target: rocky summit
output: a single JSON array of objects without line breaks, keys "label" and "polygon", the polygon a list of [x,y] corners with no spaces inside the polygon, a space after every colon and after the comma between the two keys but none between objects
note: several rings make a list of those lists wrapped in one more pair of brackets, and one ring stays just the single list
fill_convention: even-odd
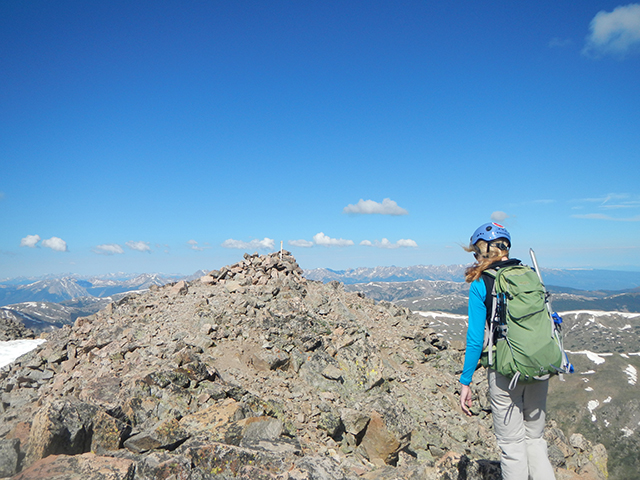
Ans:
[{"label": "rocky summit", "polygon": [[[499,452],[493,435],[484,374],[477,372],[473,417],[468,418],[459,411],[457,378],[463,362],[463,343],[446,343],[428,326],[429,319],[385,301],[377,303],[334,282],[326,284],[305,279],[299,266],[287,251],[263,256],[245,254],[244,260],[189,282],[178,282],[128,296],[93,315],[76,319],[75,324],[46,334],[46,343],[0,371],[0,477],[19,479],[172,479],[215,480],[232,479],[285,480],[500,479]],[[578,434],[568,438],[552,423],[546,432],[550,455],[559,479],[606,479],[607,452]]]}]

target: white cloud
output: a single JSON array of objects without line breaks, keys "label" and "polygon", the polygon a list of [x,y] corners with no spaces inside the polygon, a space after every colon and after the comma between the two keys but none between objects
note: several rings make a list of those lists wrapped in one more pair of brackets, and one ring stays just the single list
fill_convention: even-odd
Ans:
[{"label": "white cloud", "polygon": [[37,244],[41,239],[42,238],[38,235],[27,235],[27,236],[21,239],[20,246],[23,247],[35,248]]},{"label": "white cloud", "polygon": [[128,241],[125,245],[130,249],[142,252],[150,252],[151,250],[149,244],[149,242],[139,241]]},{"label": "white cloud", "polygon": [[42,246],[49,248],[55,251],[65,252],[68,250],[67,245],[65,241],[58,237],[52,237],[49,239],[42,240]]},{"label": "white cloud", "polygon": [[206,242],[205,246],[200,246],[198,242],[194,240],[190,240],[186,243],[188,244],[190,249],[197,251],[203,251],[207,248],[210,248]]},{"label": "white cloud", "polygon": [[[571,208],[576,210],[585,208],[582,204],[588,204],[590,209],[595,207],[591,206],[596,203],[595,209],[605,213],[590,213],[578,215],[573,215],[573,218],[613,221],[632,222],[636,222],[640,221],[640,215],[624,217],[620,216],[620,213],[625,210],[640,208],[640,196],[636,195],[614,193],[610,193],[602,197],[595,197],[576,200],[574,202],[579,204]],[[617,212],[618,216],[614,216]]]},{"label": "white cloud", "polygon": [[601,197],[596,197],[574,200],[575,203],[596,203],[601,208],[607,208],[611,209],[618,208],[627,208],[640,207],[640,195],[632,195],[624,193],[611,193]]},{"label": "white cloud", "polygon": [[398,239],[397,245],[400,247],[418,247],[418,245],[414,240],[408,239],[400,239],[399,241]]},{"label": "white cloud", "polygon": [[372,200],[366,200],[360,199],[356,205],[350,204],[343,209],[343,213],[356,214],[370,214],[393,215],[407,215],[408,211],[398,206],[396,202],[386,197],[381,204]]},{"label": "white cloud", "polygon": [[313,236],[313,240],[317,245],[328,246],[350,246],[354,244],[353,240],[340,239],[336,239],[326,236],[323,232],[319,232],[319,233]]},{"label": "white cloud", "polygon": [[275,241],[266,237],[262,240],[255,239],[249,242],[245,242],[240,240],[229,239],[224,241],[221,245],[222,247],[227,248],[250,250],[262,249],[269,250],[274,250]]},{"label": "white cloud", "polygon": [[290,240],[289,239],[288,244],[292,246],[299,247],[307,248],[311,247],[315,244],[314,243],[310,241],[302,239],[298,240]]},{"label": "white cloud", "polygon": [[590,24],[590,33],[587,38],[582,54],[598,57],[608,54],[623,58],[626,54],[640,51],[640,4],[630,4],[625,6],[618,6],[611,12],[601,11],[596,14]]},{"label": "white cloud", "polygon": [[106,255],[121,254],[125,253],[123,249],[120,245],[116,244],[103,244],[96,246],[94,252],[96,253]]},{"label": "white cloud", "polygon": [[376,240],[372,242],[368,240],[363,240],[359,245],[381,248],[391,249],[407,247],[412,248],[418,247],[417,243],[413,240],[409,239],[401,239],[394,243],[390,242],[387,238],[384,238],[380,241]]},{"label": "white cloud", "polygon": [[496,211],[491,214],[491,220],[494,222],[501,222],[505,220],[510,217],[508,214],[502,211]]}]

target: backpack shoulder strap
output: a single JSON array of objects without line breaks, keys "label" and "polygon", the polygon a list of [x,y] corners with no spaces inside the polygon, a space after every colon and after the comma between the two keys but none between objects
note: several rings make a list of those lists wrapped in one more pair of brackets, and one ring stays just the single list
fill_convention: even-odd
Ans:
[{"label": "backpack shoulder strap", "polygon": [[495,277],[497,272],[493,268],[482,272],[481,277],[485,285],[486,290],[486,294],[484,302],[486,309],[485,327],[483,347],[483,351],[487,352],[487,366],[491,367],[494,363],[494,353],[493,351],[496,339],[496,334],[494,318],[495,318],[497,306],[497,299],[495,287]]},{"label": "backpack shoulder strap", "polygon": [[496,271],[492,269],[483,271],[481,277],[485,285],[486,290],[486,294],[484,302],[486,308],[487,314],[487,322],[493,317],[494,299],[496,294],[495,289],[495,283]]}]

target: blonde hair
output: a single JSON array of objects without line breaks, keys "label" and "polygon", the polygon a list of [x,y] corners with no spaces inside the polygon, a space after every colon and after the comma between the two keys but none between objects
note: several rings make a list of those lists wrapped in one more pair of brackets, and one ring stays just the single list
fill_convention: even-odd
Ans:
[{"label": "blonde hair", "polygon": [[[466,252],[474,253],[476,261],[473,265],[467,268],[465,272],[465,281],[470,283],[480,278],[483,271],[487,270],[494,264],[509,256],[509,242],[505,239],[498,239],[491,242],[483,240],[478,240],[475,244],[463,247]],[[502,240],[501,242],[496,240]]]}]

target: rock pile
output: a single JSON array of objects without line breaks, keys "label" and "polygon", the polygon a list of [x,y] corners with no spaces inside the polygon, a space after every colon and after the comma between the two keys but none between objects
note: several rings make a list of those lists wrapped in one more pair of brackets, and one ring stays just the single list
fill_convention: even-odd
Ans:
[{"label": "rock pile", "polygon": [[0,341],[9,341],[17,339],[30,338],[34,338],[35,334],[32,330],[27,328],[15,318],[15,313],[6,308],[0,308]]},{"label": "rock pile", "polygon": [[[390,303],[373,301],[360,294],[345,292],[342,284],[306,281],[294,258],[287,252],[265,256],[245,255],[242,261],[191,282],[180,282],[127,297],[97,313],[47,335],[47,343],[0,372],[0,476],[23,480],[39,478],[126,479],[182,479],[205,480],[247,479],[283,480],[500,479],[497,447],[491,431],[490,409],[482,374],[475,380],[475,416],[468,418],[459,412],[457,375],[462,367],[462,345],[447,345],[420,316]],[[606,471],[606,450],[579,439],[568,440],[552,424],[548,430],[549,449],[560,479],[603,479]]]}]

